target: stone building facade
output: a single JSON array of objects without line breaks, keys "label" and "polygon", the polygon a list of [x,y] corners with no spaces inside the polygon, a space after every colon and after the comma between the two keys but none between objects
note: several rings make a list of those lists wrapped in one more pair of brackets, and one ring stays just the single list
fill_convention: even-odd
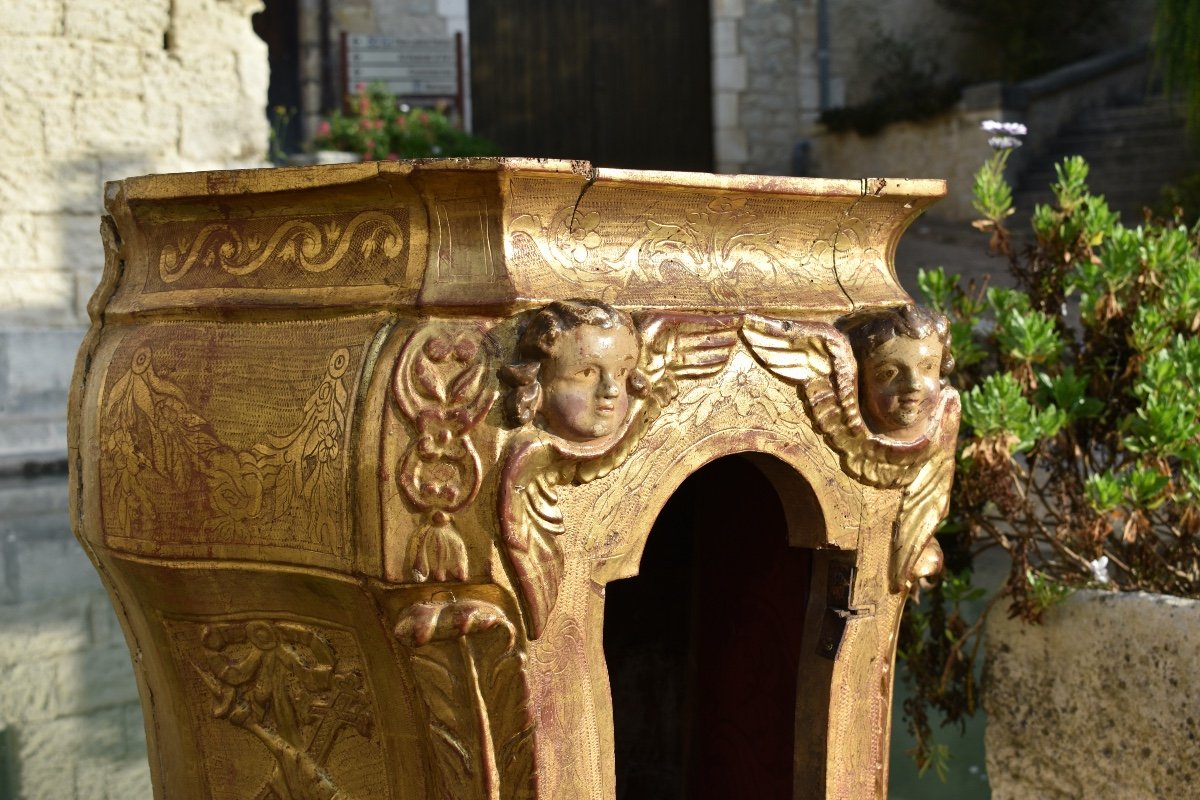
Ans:
[{"label": "stone building facade", "polygon": [[248,16],[260,6],[258,0],[147,0],[116,4],[90,0],[12,0],[0,18],[0,226],[0,464],[65,454],[65,397],[75,350],[87,324],[86,305],[103,265],[98,231],[104,181],[141,173],[180,171],[262,163],[268,135],[264,110],[268,78],[265,46],[252,32]]}]

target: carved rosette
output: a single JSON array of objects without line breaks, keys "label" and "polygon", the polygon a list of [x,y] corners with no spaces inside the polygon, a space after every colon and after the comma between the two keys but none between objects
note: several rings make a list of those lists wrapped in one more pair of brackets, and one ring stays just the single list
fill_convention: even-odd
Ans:
[{"label": "carved rosette", "polygon": [[489,385],[489,357],[483,343],[483,331],[477,327],[434,323],[419,328],[410,337],[397,360],[392,383],[392,397],[415,431],[396,471],[398,485],[414,508],[422,515],[422,522],[411,543],[408,558],[415,581],[466,581],[470,575],[467,552],[461,531],[455,524],[453,515],[468,506],[479,493],[482,477],[480,458],[470,435],[488,413],[496,399],[496,390]]}]

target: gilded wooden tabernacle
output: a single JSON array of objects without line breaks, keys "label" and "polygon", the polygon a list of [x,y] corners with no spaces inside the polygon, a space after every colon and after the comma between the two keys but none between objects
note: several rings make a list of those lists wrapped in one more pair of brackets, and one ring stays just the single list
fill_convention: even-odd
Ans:
[{"label": "gilded wooden tabernacle", "polygon": [[[720,750],[756,723],[740,693],[756,676],[726,673],[696,647],[708,608],[723,619],[717,649],[737,652],[754,635],[784,681],[778,701],[793,721],[779,797],[885,798],[893,657],[899,614],[912,582],[941,568],[933,531],[946,509],[958,412],[945,319],[915,306],[896,280],[891,258],[900,233],[945,187],[922,179],[845,181],[620,171],[575,162],[479,159],[152,176],[108,184],[103,232],[108,260],[75,376],[70,410],[74,529],[106,583],[125,629],[140,684],[156,797],[230,799],[615,798],[614,717],[605,652],[606,584],[636,575],[653,522],[686,478],[727,455],[775,488],[783,529],[758,529],[754,509],[727,496],[711,564],[694,583],[697,606],[668,596],[639,611],[693,642],[686,718],[672,729],[717,753],[677,766],[681,796],[712,796]],[[760,538],[805,554],[801,569],[764,597],[799,600],[793,613],[772,602],[753,620],[736,605],[773,567],[755,549]],[[761,768],[731,759],[735,785],[759,786]],[[702,730],[716,707],[740,719],[722,731]]]}]

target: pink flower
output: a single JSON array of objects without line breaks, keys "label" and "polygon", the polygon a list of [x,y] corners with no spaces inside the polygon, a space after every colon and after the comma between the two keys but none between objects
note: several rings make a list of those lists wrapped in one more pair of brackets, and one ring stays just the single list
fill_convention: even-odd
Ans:
[{"label": "pink flower", "polygon": [[326,136],[330,134],[331,130],[331,126],[329,122],[325,120],[322,120],[319,125],[316,133],[320,136]]},{"label": "pink flower", "polygon": [[359,125],[361,130],[369,130],[371,126],[370,120],[364,119],[360,119]]},{"label": "pink flower", "polygon": [[405,128],[407,125],[407,117],[399,117],[397,120],[397,126],[400,128]]},{"label": "pink flower", "polygon": [[399,155],[393,152],[388,154],[387,160],[392,161],[399,161]]},{"label": "pink flower", "polygon": [[423,125],[427,125],[429,122],[429,115],[425,112],[421,112],[418,118],[419,122]]},{"label": "pink flower", "polygon": [[368,98],[364,96],[365,97],[360,98],[358,105],[359,111],[360,114],[365,115],[369,112],[370,103]]},{"label": "pink flower", "polygon": [[384,126],[384,119],[377,119],[374,124],[375,130],[381,130]]},{"label": "pink flower", "polygon": [[360,94],[366,92],[366,86],[365,82],[358,82],[355,86],[355,93]]}]

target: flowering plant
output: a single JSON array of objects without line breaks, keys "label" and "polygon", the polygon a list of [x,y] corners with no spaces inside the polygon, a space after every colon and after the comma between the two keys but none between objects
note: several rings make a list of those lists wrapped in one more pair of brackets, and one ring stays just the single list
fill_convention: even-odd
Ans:
[{"label": "flowering plant", "polygon": [[350,99],[350,113],[334,112],[329,119],[321,122],[313,142],[319,148],[360,153],[365,160],[391,160],[434,157],[496,156],[500,151],[491,142],[464,132],[453,124],[441,109],[414,108],[400,103],[380,84],[359,84]]},{"label": "flowering plant", "polygon": [[927,303],[950,318],[958,371],[953,379],[962,393],[962,425],[950,514],[937,536],[946,555],[947,576],[907,611],[898,647],[915,691],[904,708],[916,738],[919,764],[940,757],[930,738],[929,708],[936,708],[951,722],[975,713],[975,662],[983,619],[971,620],[966,608],[986,594],[969,585],[974,557],[986,549],[998,549],[1005,554],[1009,577],[987,608],[1007,597],[1010,614],[1036,622],[1048,606],[1077,587],[1102,587],[1200,597],[1200,223],[1189,230],[1178,214],[1128,228],[1087,185],[1088,165],[1076,156],[1058,164],[1053,204],[1036,205],[1031,216],[1032,240],[1019,245],[1005,223],[1013,213],[1012,192],[1002,172],[1013,145],[1025,131],[1014,123],[984,123],[996,150],[975,176],[975,207],[983,216],[974,226],[990,234],[992,252],[1006,259],[1017,289],[965,285],[941,268],[920,272],[918,283]]}]

